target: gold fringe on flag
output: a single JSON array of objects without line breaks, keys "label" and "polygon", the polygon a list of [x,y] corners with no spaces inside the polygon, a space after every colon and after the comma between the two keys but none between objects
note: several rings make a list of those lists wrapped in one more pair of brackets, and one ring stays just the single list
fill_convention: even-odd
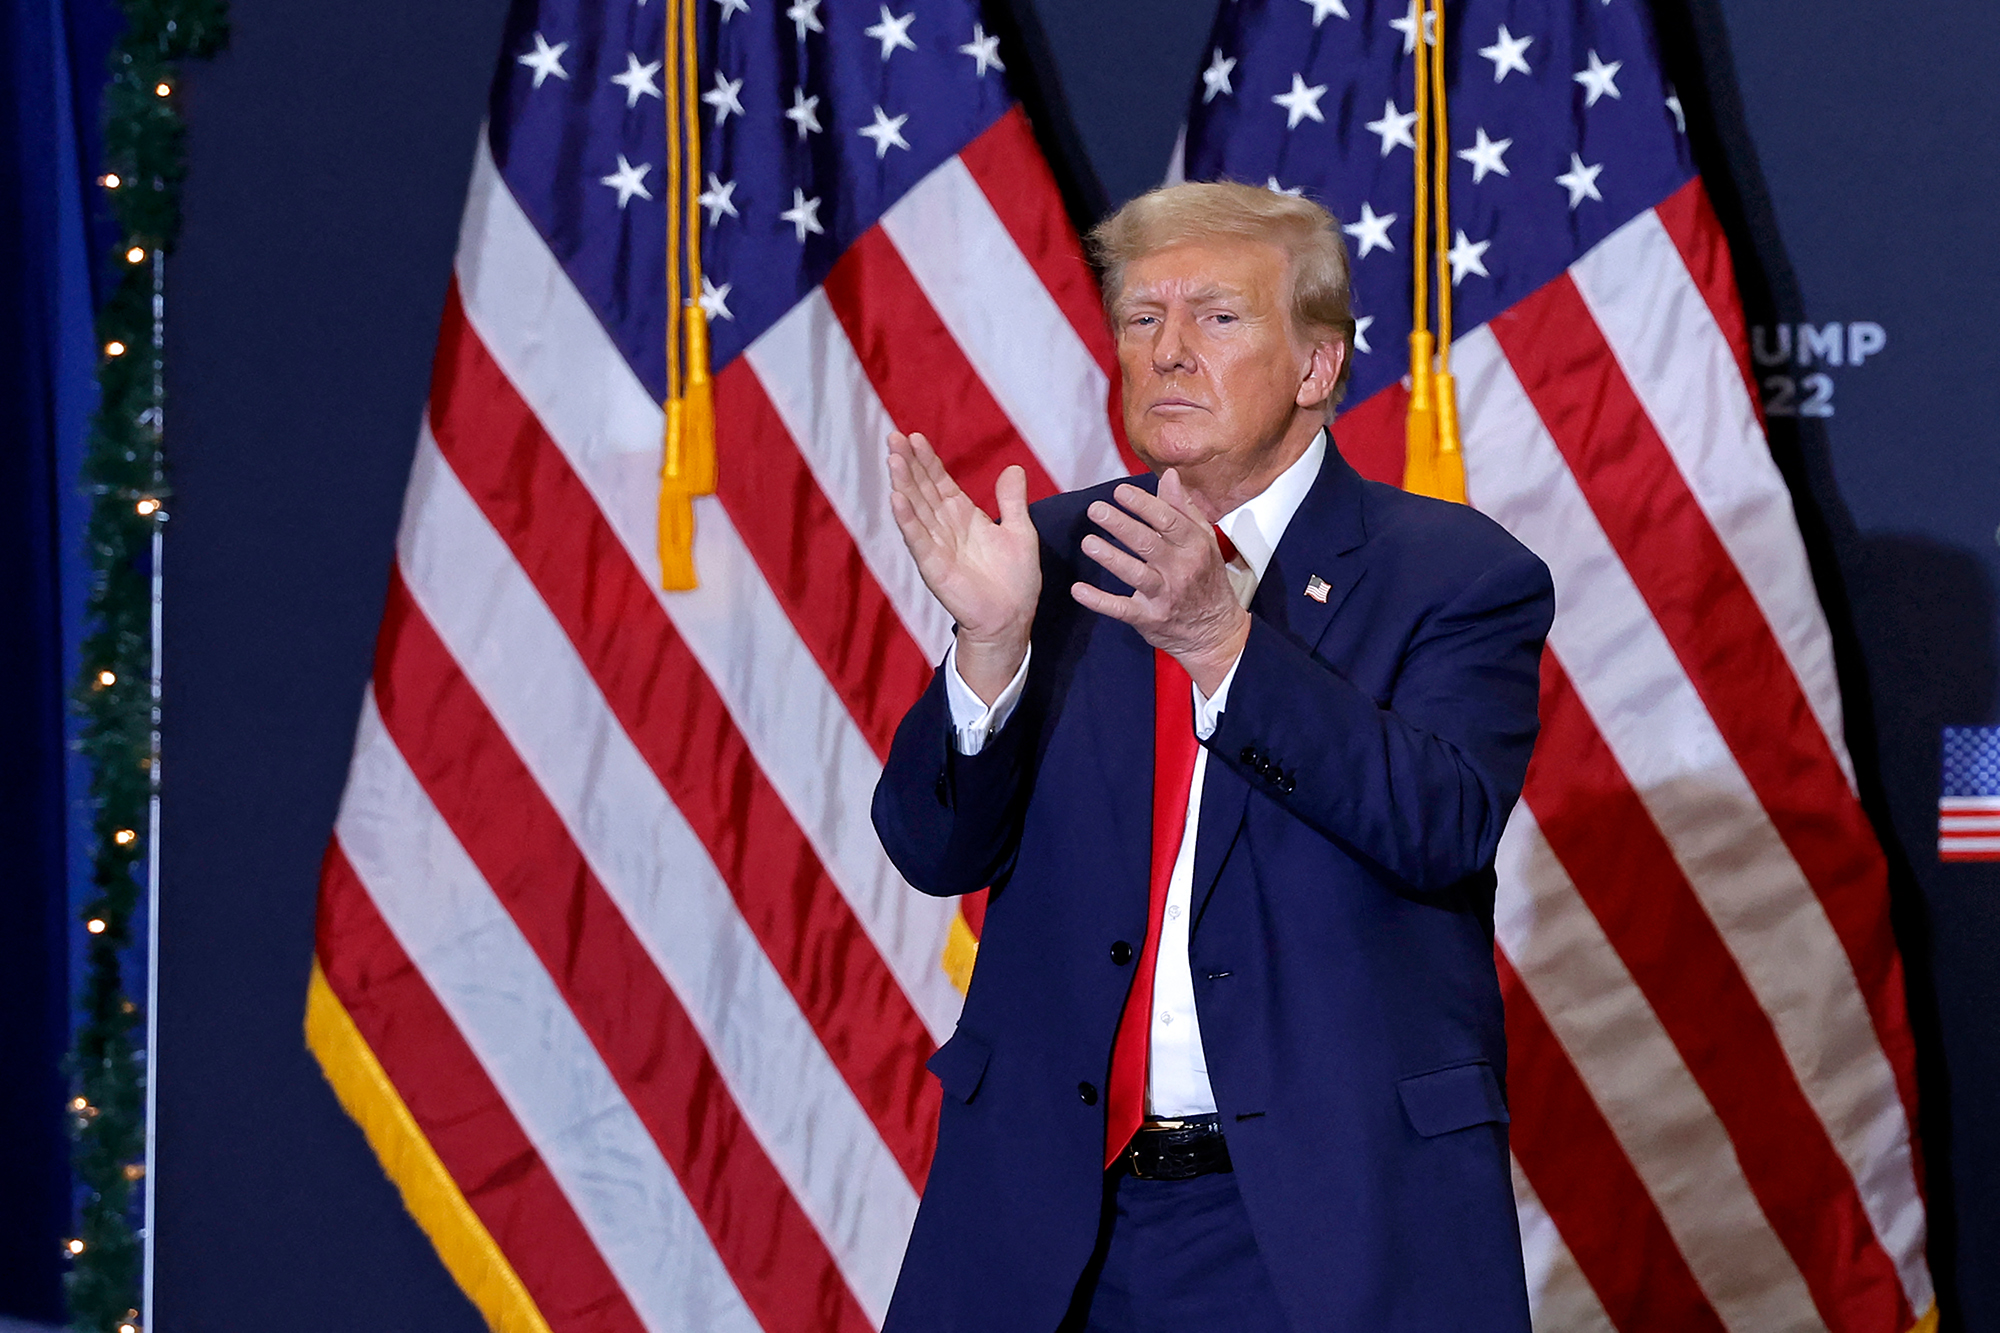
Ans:
[{"label": "gold fringe on flag", "polygon": [[666,237],[667,281],[666,376],[667,387],[659,511],[659,549],[662,587],[670,591],[695,589],[693,498],[713,493],[716,484],[715,421],[706,312],[700,302],[702,287],[700,194],[702,175],[695,11],[699,0],[669,0],[663,79],[667,142]]},{"label": "gold fringe on flag", "polygon": [[[1414,208],[1413,213],[1414,307],[1410,349],[1410,396],[1406,419],[1406,465],[1403,489],[1459,503],[1467,501],[1454,378],[1450,370],[1453,295],[1449,259],[1449,138],[1444,57],[1445,21],[1443,0],[1423,0],[1416,15]],[[1434,261],[1437,281],[1437,333],[1430,332],[1430,275]]]},{"label": "gold fringe on flag", "polygon": [[346,1113],[357,1122],[414,1219],[427,1234],[448,1271],[496,1333],[552,1333],[549,1326],[514,1269],[458,1187],[315,961],[310,973],[305,1028],[306,1041]]}]

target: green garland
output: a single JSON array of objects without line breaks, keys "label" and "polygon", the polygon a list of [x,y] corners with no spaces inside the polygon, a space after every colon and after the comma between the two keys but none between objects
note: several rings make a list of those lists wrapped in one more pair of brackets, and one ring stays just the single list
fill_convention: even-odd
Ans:
[{"label": "green garland", "polygon": [[101,181],[124,235],[113,258],[118,278],[97,319],[99,405],[86,443],[82,477],[92,503],[85,536],[92,573],[81,674],[72,699],[82,718],[80,748],[90,763],[93,816],[92,893],[84,911],[89,960],[80,998],[81,1018],[69,1060],[74,1171],[83,1191],[78,1229],[69,1242],[68,1304],[73,1328],[82,1333],[135,1333],[140,1317],[143,1249],[135,1215],[136,1186],[145,1174],[145,1057],[140,1008],[125,991],[120,958],[132,945],[151,832],[149,813],[158,777],[158,714],[153,685],[152,565],[167,493],[162,450],[162,263],[178,232],[185,131],[178,105],[179,60],[212,55],[226,40],[226,0],[124,0],[125,31],[112,52],[104,101],[105,159]]}]

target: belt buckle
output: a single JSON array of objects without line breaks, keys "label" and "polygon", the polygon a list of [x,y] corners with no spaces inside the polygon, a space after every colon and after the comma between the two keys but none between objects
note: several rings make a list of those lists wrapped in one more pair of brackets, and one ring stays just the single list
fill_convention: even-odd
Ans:
[{"label": "belt buckle", "polygon": [[1139,1164],[1139,1136],[1135,1134],[1133,1139],[1127,1146],[1124,1152],[1128,1173],[1135,1179],[1147,1180],[1152,1178],[1142,1171]]}]

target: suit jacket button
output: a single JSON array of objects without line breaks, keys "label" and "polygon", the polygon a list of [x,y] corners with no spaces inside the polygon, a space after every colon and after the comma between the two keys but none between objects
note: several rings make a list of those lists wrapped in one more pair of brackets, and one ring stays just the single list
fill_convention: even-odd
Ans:
[{"label": "suit jacket button", "polygon": [[1246,766],[1256,768],[1260,757],[1255,745],[1245,745],[1239,755],[1239,761]]},{"label": "suit jacket button", "polygon": [[1081,1102],[1087,1106],[1093,1106],[1097,1104],[1099,1095],[1098,1091],[1094,1085],[1087,1081],[1078,1083],[1077,1089]]},{"label": "suit jacket button", "polygon": [[1294,776],[1288,773],[1284,775],[1280,785],[1282,793],[1289,795],[1296,789],[1296,782]]},{"label": "suit jacket button", "polygon": [[1132,959],[1134,951],[1131,945],[1126,941],[1120,940],[1115,942],[1110,946],[1109,955],[1112,962],[1117,965],[1122,966],[1128,964]]},{"label": "suit jacket button", "polygon": [[948,804],[948,798],[949,789],[946,777],[941,773],[936,780],[934,787],[935,796],[941,805]]}]

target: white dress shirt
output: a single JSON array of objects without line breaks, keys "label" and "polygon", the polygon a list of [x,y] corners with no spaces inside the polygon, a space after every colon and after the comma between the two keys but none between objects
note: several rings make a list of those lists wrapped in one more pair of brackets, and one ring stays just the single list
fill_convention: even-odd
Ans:
[{"label": "white dress shirt", "polygon": [[[1146,1113],[1162,1119],[1215,1113],[1197,1014],[1188,951],[1192,887],[1198,819],[1208,755],[1205,745],[1197,751],[1183,836],[1170,877],[1155,972]],[[1239,556],[1225,568],[1240,603],[1247,608],[1278,544],[1320,470],[1329,441],[1323,430],[1299,459],[1259,494],[1218,520]],[[1028,671],[1028,658],[990,706],[981,701],[957,672],[954,645],[946,657],[946,688],[958,753],[975,755],[1011,717],[1023,691]],[[1205,741],[1212,735],[1224,709],[1236,668],[1234,662],[1212,698],[1192,688],[1196,737]]]}]

